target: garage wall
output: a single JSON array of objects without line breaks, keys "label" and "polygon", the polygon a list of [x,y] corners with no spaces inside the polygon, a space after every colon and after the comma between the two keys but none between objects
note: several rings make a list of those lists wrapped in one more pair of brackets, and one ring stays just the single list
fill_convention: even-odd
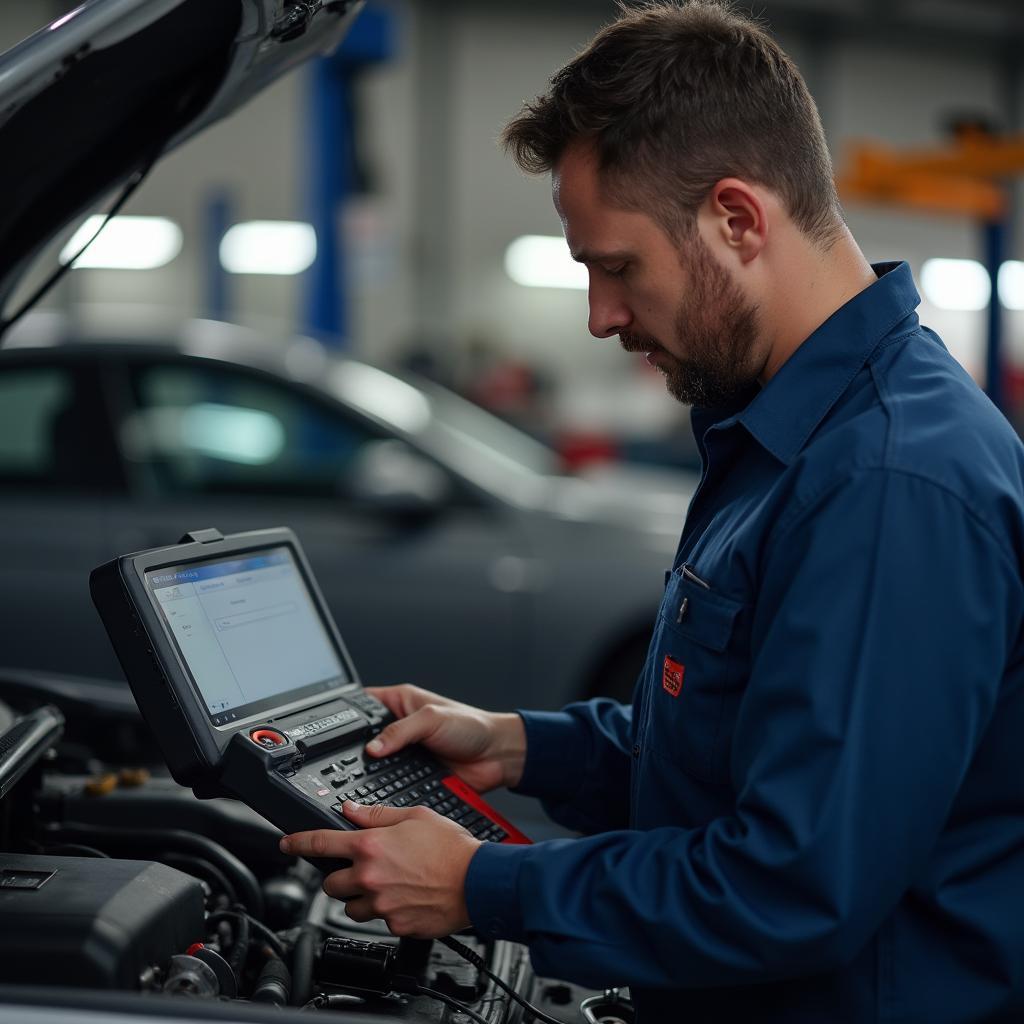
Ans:
[{"label": "garage wall", "polygon": [[[383,357],[419,343],[457,361],[473,343],[519,353],[559,381],[612,380],[622,372],[622,357],[614,345],[596,343],[587,335],[585,292],[519,288],[505,277],[501,262],[506,244],[522,233],[559,233],[546,182],[522,177],[494,143],[504,121],[592,34],[601,19],[588,12],[551,5],[549,12],[525,17],[501,9],[418,5],[408,0],[380,0],[397,24],[396,60],[365,75],[359,95],[372,193],[353,202],[339,224],[350,244],[354,348]],[[307,73],[301,70],[167,160],[132,201],[129,212],[169,215],[185,230],[185,248],[171,266],[151,272],[78,271],[49,301],[51,305],[126,301],[176,309],[187,315],[203,312],[205,293],[201,264],[204,203],[218,188],[230,190],[238,218],[304,218]],[[806,71],[818,96],[837,159],[850,137],[867,136],[902,145],[941,140],[943,118],[951,112],[989,113],[1002,121],[999,76],[986,62],[970,58],[946,59],[857,44],[834,44],[827,50],[798,37],[782,41]],[[977,230],[969,223],[849,208],[850,224],[871,259],[908,257],[916,268],[929,256],[978,256]],[[302,278],[239,277],[231,280],[237,317],[290,330],[301,326],[304,291]],[[923,314],[971,369],[977,368],[983,329],[982,314],[944,314],[925,305]],[[0,46],[7,46],[47,19],[41,0],[5,0],[0,11]],[[1021,348],[1022,324],[1014,313],[1009,343]]]}]

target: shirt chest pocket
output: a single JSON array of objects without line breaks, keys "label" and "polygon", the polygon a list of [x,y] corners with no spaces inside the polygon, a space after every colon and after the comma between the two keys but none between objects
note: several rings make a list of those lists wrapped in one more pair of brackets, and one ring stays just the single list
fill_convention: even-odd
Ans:
[{"label": "shirt chest pocket", "polygon": [[648,663],[646,747],[658,758],[681,767],[696,778],[713,783],[728,783],[733,731],[737,709],[749,671],[749,639],[745,634],[745,605],[674,573],[669,577],[656,628],[655,657]]}]

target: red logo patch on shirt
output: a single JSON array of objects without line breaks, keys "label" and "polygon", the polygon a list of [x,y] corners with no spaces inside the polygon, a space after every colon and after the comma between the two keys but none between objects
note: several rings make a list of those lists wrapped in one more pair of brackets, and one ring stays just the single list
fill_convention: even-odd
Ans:
[{"label": "red logo patch on shirt", "polygon": [[663,689],[673,697],[678,697],[682,687],[685,670],[685,666],[673,660],[670,656],[666,656],[663,665],[663,677],[662,681]]}]

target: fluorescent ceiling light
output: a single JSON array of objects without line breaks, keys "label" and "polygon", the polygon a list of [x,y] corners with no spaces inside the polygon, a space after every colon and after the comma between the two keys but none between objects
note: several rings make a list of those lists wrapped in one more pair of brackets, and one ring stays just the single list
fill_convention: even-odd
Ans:
[{"label": "fluorescent ceiling light", "polygon": [[234,225],[224,235],[219,248],[220,262],[225,270],[238,274],[296,275],[307,269],[316,260],[317,242],[315,230],[311,224],[303,222],[262,220],[245,222]]},{"label": "fluorescent ceiling light", "polygon": [[928,300],[940,310],[975,311],[984,309],[988,306],[991,296],[991,282],[987,270],[980,262],[970,259],[953,259],[937,258],[924,261],[921,273],[922,288]]},{"label": "fluorescent ceiling light", "polygon": [[506,272],[513,281],[526,287],[549,287],[587,290],[589,282],[589,276],[586,267],[572,260],[565,239],[559,236],[528,235],[518,238],[507,247],[504,262]]},{"label": "fluorescent ceiling light", "polygon": [[1024,310],[1024,262],[1014,260],[1005,262],[1001,265],[998,275],[997,285],[1001,304],[1008,310]]},{"label": "fluorescent ceiling light", "polygon": [[[182,245],[182,232],[179,226],[168,218],[139,216],[115,216],[74,264],[74,269],[110,269],[143,270],[156,269],[170,263],[180,252]],[[93,215],[86,220],[60,252],[60,261],[67,264],[98,230],[104,219],[104,215]]]}]

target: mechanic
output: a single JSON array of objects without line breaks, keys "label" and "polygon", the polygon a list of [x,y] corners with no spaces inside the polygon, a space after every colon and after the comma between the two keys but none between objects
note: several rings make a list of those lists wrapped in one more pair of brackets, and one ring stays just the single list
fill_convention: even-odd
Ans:
[{"label": "mechanic", "polygon": [[602,698],[551,713],[489,714],[404,685],[372,691],[400,717],[368,749],[379,756],[422,742],[481,791],[504,785],[541,798],[552,817],[585,836],[524,846],[482,844],[431,810],[346,805],[346,813],[366,831],[304,833],[283,840],[286,851],[353,858],[324,883],[358,921],[381,916],[398,935],[437,936],[473,924],[479,933],[528,943],[537,972],[594,986],[629,984],[642,1021],[967,1021],[1024,1019],[1024,643],[1024,449],[1010,427],[916,314],[919,299],[906,263],[869,265],[843,222],[818,111],[796,67],[762,29],[719,2],[627,7],[507,128],[503,139],[522,169],[552,174],[554,200],[572,254],[589,269],[590,331],[648,356],[674,397],[689,404],[704,464],[631,709]]}]

